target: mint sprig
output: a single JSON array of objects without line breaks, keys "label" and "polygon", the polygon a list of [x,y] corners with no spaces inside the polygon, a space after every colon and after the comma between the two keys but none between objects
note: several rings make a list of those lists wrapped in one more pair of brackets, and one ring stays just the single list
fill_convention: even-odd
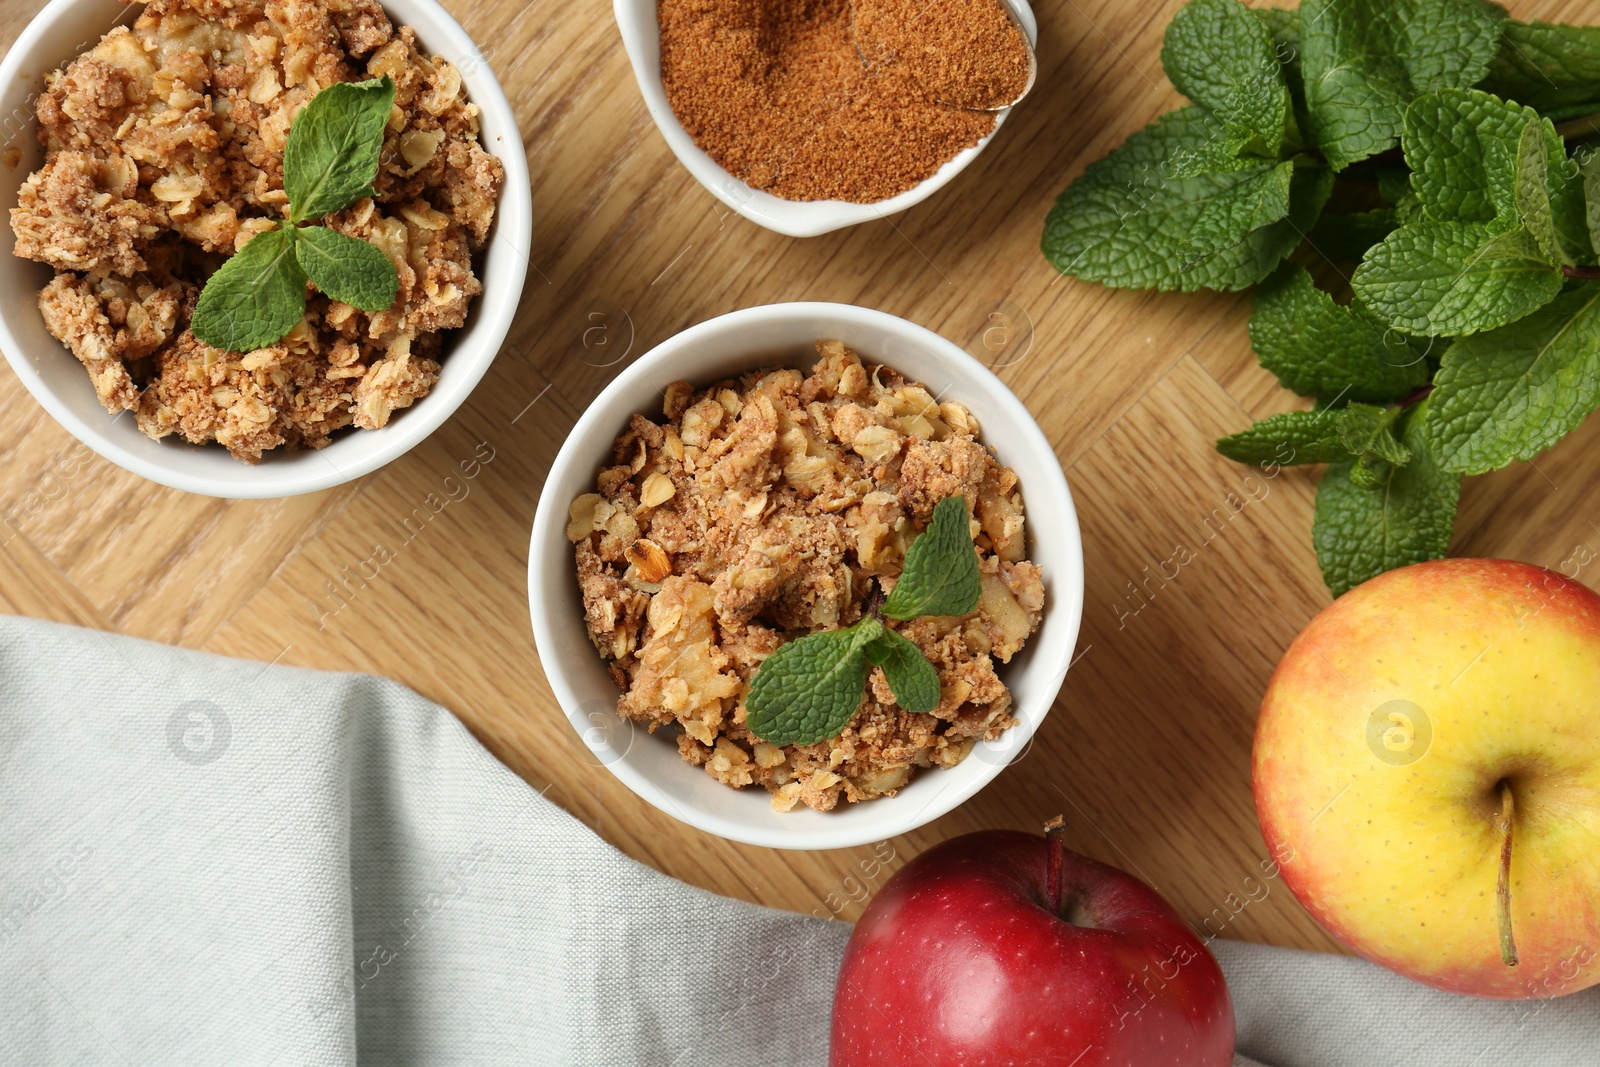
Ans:
[{"label": "mint sprig", "polygon": [[1400,135],[1409,104],[1421,94],[1448,88],[1472,86],[1483,78],[1496,54],[1503,12],[1492,11],[1479,0],[1306,0],[1299,9],[1299,34],[1308,119],[1307,135],[1336,171],[1391,148]]},{"label": "mint sprig", "polygon": [[[808,635],[784,644],[759,666],[746,699],[747,725],[753,735],[775,745],[808,745],[838,735],[857,713],[871,665],[881,667],[897,703],[908,712],[931,712],[940,702],[938,673],[914,643],[886,626],[874,612],[850,627]],[[966,615],[976,609],[981,593],[981,576],[971,534],[967,502],[961,496],[945,498],[935,508],[929,526],[909,545],[902,574],[880,611],[898,622],[929,615]]]},{"label": "mint sprig", "polygon": [[1583,209],[1581,180],[1554,128],[1533,110],[1476,90],[1451,90],[1420,97],[1407,112],[1403,145],[1421,218],[1403,226],[1370,251],[1351,281],[1356,296],[1382,320],[1419,336],[1457,336],[1494,329],[1527,315],[1555,298],[1564,284],[1563,266],[1594,260]]},{"label": "mint sprig", "polygon": [[385,128],[394,106],[395,84],[387,75],[377,80],[333,84],[317,94],[294,118],[283,155],[284,188],[290,203],[286,222],[254,237],[209,278],[198,300],[191,327],[195,336],[209,346],[233,352],[247,352],[276,344],[304,318],[308,281],[330,297],[370,313],[392,307],[398,291],[398,273],[392,261],[376,246],[319,226],[301,225],[339,210],[372,193],[379,166]]},{"label": "mint sprig", "polygon": [[1115,287],[1190,291],[1200,289],[1240,290],[1260,281],[1300,244],[1329,199],[1333,174],[1304,150],[1292,102],[1296,93],[1287,70],[1295,51],[1276,40],[1273,25],[1234,0],[1193,0],[1169,26],[1161,56],[1170,79],[1196,103],[1162,117],[1088,170],[1061,194],[1046,223],[1042,251],[1062,272]]},{"label": "mint sprig", "polygon": [[[1280,161],[1239,154],[1218,136],[1226,126],[1199,106],[1172,112],[1134,136],[1110,156],[1095,163],[1061,195],[1046,224],[1042,249],[1063,273],[1120,288],[1152,288],[1173,291],[1245,289],[1272,271],[1299,243],[1325,203],[1331,186],[1329,172],[1305,159],[1291,169],[1288,197],[1264,202],[1263,190],[1282,191]],[[1238,216],[1225,209],[1236,202],[1249,204]],[[1269,214],[1278,218],[1257,226]]]},{"label": "mint sprig", "polygon": [[1411,450],[1395,437],[1395,427],[1404,409],[1353,403],[1346,406],[1272,415],[1244,431],[1217,441],[1218,450],[1230,459],[1251,464],[1284,466],[1352,462],[1358,469],[1354,476],[1359,483],[1372,485],[1380,472],[1390,467],[1406,465],[1412,458]]},{"label": "mint sprig", "polygon": [[1312,533],[1325,581],[1336,596],[1386,570],[1444,556],[1447,551],[1459,498],[1461,475],[1444,470],[1435,461],[1428,442],[1431,414],[1426,401],[1405,414],[1402,444],[1411,455],[1408,463],[1376,469],[1354,460],[1330,466],[1319,485]]},{"label": "mint sprig", "polygon": [[[1600,154],[1583,145],[1574,154],[1555,123],[1600,113],[1600,28],[1515,22],[1486,0],[1304,0],[1298,11],[1248,9],[1234,0],[1193,0],[1173,18],[1162,59],[1173,85],[1194,101],[1133,136],[1064,191],[1046,222],[1043,250],[1060,271],[1114,286],[1234,290],[1257,284],[1249,336],[1262,365],[1315,408],[1270,417],[1217,443],[1229,458],[1266,467],[1325,463],[1312,539],[1328,585],[1336,594],[1392,567],[1446,553],[1463,477],[1532,458],[1576,428],[1600,403]],[[1269,40],[1278,62],[1261,62]]]}]

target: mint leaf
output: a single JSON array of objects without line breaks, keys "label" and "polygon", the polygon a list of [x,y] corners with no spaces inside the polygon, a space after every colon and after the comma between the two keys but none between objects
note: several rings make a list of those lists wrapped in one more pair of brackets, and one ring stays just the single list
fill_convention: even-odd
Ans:
[{"label": "mint leaf", "polygon": [[1538,121],[1530,121],[1524,128],[1519,144],[1515,189],[1517,210],[1529,232],[1548,259],[1573,264],[1575,260],[1567,256],[1558,237],[1548,178],[1548,155],[1542,129]]},{"label": "mint leaf", "polygon": [[1275,158],[1282,147],[1290,112],[1290,98],[1273,39],[1267,25],[1237,0],[1192,0],[1176,13],[1165,34],[1161,58],[1168,77],[1180,93],[1214,113],[1231,131],[1239,131],[1244,148]]},{"label": "mint leaf", "polygon": [[[1278,231],[1284,239],[1290,241],[1290,252],[1298,247],[1312,229],[1330,199],[1336,180],[1335,173],[1320,164],[1307,165],[1308,156],[1295,156],[1296,170],[1291,184],[1290,217],[1268,229]],[[1265,277],[1271,270],[1266,270],[1260,276]]]},{"label": "mint leaf", "polygon": [[290,201],[292,221],[299,222],[322,217],[371,194],[379,166],[385,130],[394,105],[395,84],[389,76],[362,82],[339,82],[324,88],[293,118],[283,157],[284,187]]},{"label": "mint leaf", "polygon": [[1401,439],[1413,454],[1410,464],[1385,470],[1373,488],[1364,488],[1351,481],[1353,463],[1330,466],[1319,485],[1312,538],[1325,581],[1335,597],[1387,570],[1443,556],[1448,551],[1459,495],[1461,476],[1439,469],[1425,441],[1429,400],[1412,409]]},{"label": "mint leaf", "polygon": [[1303,79],[1300,56],[1300,24],[1298,11],[1280,8],[1255,8],[1253,12],[1266,26],[1273,39],[1275,53],[1282,67],[1292,100],[1303,95]]},{"label": "mint leaf", "polygon": [[[1568,265],[1591,264],[1595,261],[1595,249],[1588,222],[1588,210],[1584,181],[1578,164],[1567,156],[1564,142],[1548,119],[1538,119],[1525,126],[1519,148],[1517,180],[1519,212],[1543,248],[1554,237],[1555,258]],[[1550,226],[1541,233],[1533,230],[1534,222],[1528,215],[1528,211],[1537,211],[1541,228],[1547,200]]]},{"label": "mint leaf", "polygon": [[206,283],[198,301],[190,327],[195,337],[209,346],[229,352],[244,353],[274,345],[301,321],[305,314],[307,277],[295,256],[295,230],[280,228],[257,234],[240,251],[224,263]]},{"label": "mint leaf", "polygon": [[1299,11],[1276,8],[1252,8],[1253,13],[1262,20],[1273,37],[1275,50],[1287,84],[1291,102],[1291,125],[1286,139],[1289,146],[1297,150],[1305,147],[1303,131],[1306,127],[1305,95],[1299,35]]},{"label": "mint leaf", "polygon": [[1491,225],[1426,221],[1404,226],[1372,249],[1351,280],[1356,297],[1373,313],[1397,329],[1416,336],[1447,336],[1471,334],[1493,329],[1526,316],[1554,298],[1565,284],[1561,270],[1547,259],[1525,227],[1502,233]]},{"label": "mint leaf", "polygon": [[1410,449],[1395,439],[1392,428],[1404,410],[1400,408],[1383,408],[1362,404],[1353,404],[1338,412],[1337,429],[1342,445],[1356,460],[1348,469],[1349,480],[1358,487],[1370,489],[1379,486],[1395,467],[1403,467],[1413,458]]},{"label": "mint leaf", "polygon": [[1413,171],[1411,183],[1429,217],[1438,221],[1500,223],[1503,230],[1518,223],[1515,192],[1520,137],[1527,124],[1538,119],[1534,111],[1475,90],[1448,90],[1421,96],[1406,112],[1403,143],[1406,161]]},{"label": "mint leaf", "polygon": [[[1493,329],[1523,317],[1552,300],[1565,281],[1546,245],[1572,255],[1592,256],[1587,235],[1579,231],[1581,193],[1576,174],[1554,129],[1531,110],[1478,91],[1448,90],[1420,97],[1407,112],[1403,147],[1423,214],[1371,249],[1352,281],[1357,297],[1384,321],[1411,334],[1439,336],[1471,334]],[[1540,179],[1532,170],[1541,167],[1550,211],[1541,213],[1537,196],[1526,188]],[[1543,242],[1531,227],[1544,229]]]},{"label": "mint leaf", "polygon": [[759,666],[746,698],[747,726],[756,737],[775,745],[809,745],[838,735],[848,724],[861,704],[869,666],[863,650],[886,631],[879,620],[869,617],[849,628],[808,635],[782,645]]},{"label": "mint leaf", "polygon": [[318,289],[333,299],[371,313],[387,310],[393,305],[398,291],[398,276],[394,263],[376,245],[321,227],[306,227],[299,230],[296,250],[301,267]]},{"label": "mint leaf", "polygon": [[1590,234],[1592,246],[1600,250],[1600,153],[1591,150],[1581,156],[1580,174],[1585,196],[1585,218]]},{"label": "mint leaf", "polygon": [[952,496],[942,500],[935,508],[929,525],[907,548],[903,571],[883,606],[883,615],[901,621],[928,615],[943,616],[964,616],[976,608],[981,591],[981,576],[971,533],[968,508],[964,497]]},{"label": "mint leaf", "polygon": [[1270,169],[1252,168],[1250,176],[1240,181],[1230,196],[1211,200],[1193,223],[1193,235],[1188,251],[1191,257],[1183,265],[1184,271],[1192,271],[1211,256],[1227,251],[1229,246],[1219,244],[1217,234],[1248,234],[1283,219],[1289,214],[1291,185],[1295,169],[1293,162],[1283,162]]},{"label": "mint leaf", "polygon": [[[1326,168],[1288,160],[1267,173],[1259,173],[1252,179],[1240,182],[1232,196],[1211,201],[1194,224],[1194,233],[1180,268],[1185,275],[1201,274],[1209,278],[1231,270],[1242,249],[1258,256],[1250,275],[1258,281],[1270,273],[1277,263],[1302,243],[1331,195],[1334,177]],[[1279,207],[1287,207],[1287,216],[1271,221]],[[1287,201],[1282,197],[1287,176]]]},{"label": "mint leaf", "polygon": [[1238,129],[1224,128],[1216,137],[1192,148],[1179,149],[1159,167],[1164,178],[1175,179],[1221,174],[1248,169],[1258,169],[1263,161],[1260,156],[1240,155],[1250,146],[1251,136]]},{"label": "mint leaf", "polygon": [[1296,265],[1285,265],[1256,290],[1250,328],[1251,342],[1261,362],[1285,387],[1328,404],[1343,400],[1381,403],[1401,399],[1426,383],[1429,375],[1425,346],[1388,327],[1360,308],[1341,306],[1328,293],[1318,289],[1308,271]]},{"label": "mint leaf", "polygon": [[1542,248],[1549,243],[1551,261],[1590,262],[1594,254],[1586,224],[1583,192],[1576,165],[1568,159],[1565,144],[1552,125],[1533,110],[1479,91],[1451,90],[1420,97],[1407,112],[1404,139],[1406,159],[1414,171],[1411,181],[1427,216],[1438,221],[1483,222],[1508,230],[1526,223]]},{"label": "mint leaf", "polygon": [[1389,476],[1393,467],[1369,455],[1364,455],[1356,459],[1353,463],[1345,465],[1346,475],[1351,485],[1366,490],[1376,489]]},{"label": "mint leaf", "polygon": [[1482,79],[1497,51],[1500,16],[1475,0],[1305,0],[1300,9],[1300,36],[1306,92],[1307,133],[1336,171],[1392,147],[1401,132],[1406,108],[1417,96],[1437,89],[1470,86]]},{"label": "mint leaf", "polygon": [[1412,459],[1410,450],[1394,437],[1392,428],[1402,408],[1384,408],[1360,403],[1352,404],[1338,412],[1337,433],[1344,448],[1353,456],[1402,467]]},{"label": "mint leaf", "polygon": [[1297,63],[1300,41],[1299,12],[1293,9],[1272,7],[1250,9],[1266,25],[1274,40],[1276,53],[1287,71],[1293,70],[1292,64]]},{"label": "mint leaf", "polygon": [[1557,298],[1553,303],[1511,326],[1457,342],[1444,357],[1431,400],[1434,411],[1429,423],[1429,443],[1444,469],[1477,475],[1539,454],[1573,430],[1600,405],[1600,286],[1586,285]]},{"label": "mint leaf", "polygon": [[865,647],[864,654],[869,663],[880,666],[899,706],[908,712],[928,713],[938,706],[942,694],[937,672],[915,644],[895,631],[885,628],[880,637]]},{"label": "mint leaf", "polygon": [[1287,466],[1336,462],[1351,459],[1351,454],[1344,444],[1339,429],[1340,410],[1319,409],[1312,411],[1296,411],[1271,416],[1252,425],[1249,429],[1218,440],[1216,446],[1220,453],[1230,459],[1246,464]]},{"label": "mint leaf", "polygon": [[[1240,290],[1262,279],[1300,243],[1331,191],[1331,176],[1324,168],[1302,168],[1292,179],[1289,217],[1256,229],[1196,229],[1203,214],[1210,226],[1235,217],[1231,209],[1211,205],[1237,198],[1258,202],[1262,182],[1280,166],[1267,160],[1222,173],[1173,174],[1171,161],[1200,152],[1219,135],[1220,122],[1194,106],[1170,113],[1132,137],[1107,157],[1094,163],[1060,195],[1046,222],[1041,249],[1060,272],[1114,287],[1193,291],[1199,289]],[[1259,210],[1246,210],[1242,215],[1254,222]]]},{"label": "mint leaf", "polygon": [[1600,103],[1600,27],[1560,25],[1539,21],[1526,24],[1508,20],[1503,25],[1500,45],[1481,87],[1499,96],[1513,99],[1543,112],[1562,111]]}]

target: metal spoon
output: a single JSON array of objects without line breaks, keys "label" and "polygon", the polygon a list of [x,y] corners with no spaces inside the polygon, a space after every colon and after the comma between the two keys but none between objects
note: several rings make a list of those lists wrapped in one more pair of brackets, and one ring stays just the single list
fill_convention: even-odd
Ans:
[{"label": "metal spoon", "polygon": [[[1026,50],[1028,62],[1028,74],[1026,82],[1020,93],[1007,103],[981,107],[947,101],[934,96],[937,102],[948,106],[969,110],[994,112],[1004,110],[1021,102],[1032,90],[1037,80],[1038,64],[1036,52],[1013,0],[995,0],[1010,20]],[[856,0],[851,0],[849,8],[850,14],[849,33],[851,40],[864,67],[871,67],[873,63],[862,48],[856,26]]]}]

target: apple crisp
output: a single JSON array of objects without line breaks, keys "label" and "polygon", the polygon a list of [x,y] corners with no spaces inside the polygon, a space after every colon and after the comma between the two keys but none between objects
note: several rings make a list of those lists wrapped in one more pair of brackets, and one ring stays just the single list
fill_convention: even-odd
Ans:
[{"label": "apple crisp", "polygon": [[[39,299],[46,326],[86,367],[98,397],[110,412],[132,411],[145,434],[158,439],[176,432],[193,443],[217,442],[251,463],[273,448],[323,447],[341,427],[376,429],[430,391],[439,374],[445,332],[462,326],[481,287],[472,262],[488,239],[505,167],[481,147],[479,109],[466,98],[460,73],[450,63],[423,53],[411,28],[395,29],[375,0],[149,0],[133,27],[119,27],[52,76],[36,106],[45,164],[27,180],[11,213],[16,253],[57,271]],[[229,353],[202,344],[188,329],[202,284],[226,258],[286,215],[281,157],[295,113],[328,84],[387,76],[398,86],[373,196],[320,221],[330,229],[376,244],[398,269],[399,293],[391,308],[371,315],[311,290],[305,318],[278,345],[246,353]]]},{"label": "apple crisp", "polygon": [[[979,426],[964,406],[936,398],[888,367],[869,365],[838,341],[824,341],[810,377],[793,368],[757,372],[697,392],[685,381],[667,387],[661,424],[637,414],[616,443],[613,464],[599,472],[596,489],[572,503],[567,535],[573,543],[589,634],[622,691],[618,713],[651,729],[674,728],[682,757],[731,787],[762,785],[780,812],[802,803],[819,811],[896,792],[921,768],[954,766],[982,739],[992,740],[1017,722],[996,665],[1009,662],[1038,626],[1045,599],[1041,570],[1025,558],[1024,513],[1016,476],[977,441]],[[983,587],[977,611],[963,617],[923,617],[905,624],[882,620],[917,645],[938,672],[942,699],[930,714],[900,709],[880,667],[873,667],[863,701],[841,735],[815,744],[777,747],[747,730],[744,697],[760,663],[789,639],[854,624],[894,587],[909,544],[930,521],[936,504],[953,495],[967,500]]]}]

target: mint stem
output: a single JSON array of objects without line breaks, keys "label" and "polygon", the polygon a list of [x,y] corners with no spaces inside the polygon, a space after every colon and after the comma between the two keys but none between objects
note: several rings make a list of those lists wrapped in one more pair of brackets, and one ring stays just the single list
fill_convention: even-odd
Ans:
[{"label": "mint stem", "polygon": [[1397,402],[1396,407],[1403,409],[1413,406],[1429,396],[1435,387],[1430,383],[1421,387],[1408,396]]},{"label": "mint stem", "polygon": [[1580,113],[1574,116],[1564,117],[1558,114],[1550,117],[1556,126],[1557,134],[1572,145],[1582,144],[1600,134],[1600,114],[1586,106]]},{"label": "mint stem", "polygon": [[875,578],[871,578],[872,587],[862,606],[862,618],[869,617],[881,618],[881,609],[886,597],[883,591],[881,583]]},{"label": "mint stem", "polygon": [[1562,265],[1561,270],[1565,277],[1577,279],[1600,279],[1600,267],[1585,267],[1569,265]]}]

